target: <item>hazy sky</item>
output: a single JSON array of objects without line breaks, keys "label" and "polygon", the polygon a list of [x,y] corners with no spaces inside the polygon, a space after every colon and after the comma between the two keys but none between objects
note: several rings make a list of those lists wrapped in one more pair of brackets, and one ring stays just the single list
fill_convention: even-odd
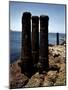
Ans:
[{"label": "hazy sky", "polygon": [[48,15],[49,17],[49,32],[54,32],[65,33],[65,5],[60,5],[50,4],[46,4],[42,3],[44,4],[38,3],[30,3],[16,2],[11,2],[9,3],[10,9],[9,8],[10,16],[10,30],[18,31],[22,31],[21,26],[22,28],[21,23],[21,19],[24,11],[25,12],[28,11],[26,12],[31,12],[32,15],[39,15],[37,16],[44,15]]}]

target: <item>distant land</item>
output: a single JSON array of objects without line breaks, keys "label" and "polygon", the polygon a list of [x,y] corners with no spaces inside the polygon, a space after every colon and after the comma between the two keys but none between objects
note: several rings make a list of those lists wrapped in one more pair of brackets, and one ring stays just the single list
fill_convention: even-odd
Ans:
[{"label": "distant land", "polygon": [[[21,32],[23,31],[12,30],[8,30],[11,32]],[[47,32],[52,34],[56,33],[58,33],[60,32]],[[65,33],[59,33],[61,34],[66,34],[66,31]]]}]

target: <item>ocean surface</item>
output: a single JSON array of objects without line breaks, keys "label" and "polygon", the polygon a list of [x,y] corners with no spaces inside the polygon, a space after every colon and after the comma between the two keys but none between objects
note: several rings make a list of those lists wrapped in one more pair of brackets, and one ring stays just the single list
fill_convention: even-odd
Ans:
[{"label": "ocean surface", "polygon": [[[10,63],[12,63],[18,59],[20,58],[21,52],[21,39],[22,33],[21,32],[11,31],[10,32]],[[56,43],[56,33],[48,33],[48,43],[51,44],[55,45]],[[59,35],[59,39],[60,45],[63,41],[64,39],[65,41],[65,34],[60,33]]]}]

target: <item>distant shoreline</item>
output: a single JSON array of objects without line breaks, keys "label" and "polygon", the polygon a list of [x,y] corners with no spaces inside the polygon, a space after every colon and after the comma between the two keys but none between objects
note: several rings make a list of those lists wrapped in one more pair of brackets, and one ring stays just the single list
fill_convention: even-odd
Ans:
[{"label": "distant shoreline", "polygon": [[[17,32],[22,33],[22,31],[21,31],[9,30],[9,32]],[[47,32],[53,34],[58,33],[56,32]],[[57,32],[60,34],[66,34],[66,31],[65,33],[61,33]]]}]

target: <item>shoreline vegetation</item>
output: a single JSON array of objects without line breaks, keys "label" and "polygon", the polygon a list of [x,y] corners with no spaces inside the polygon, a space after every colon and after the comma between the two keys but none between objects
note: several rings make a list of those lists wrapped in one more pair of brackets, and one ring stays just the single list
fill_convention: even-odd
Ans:
[{"label": "shoreline vegetation", "polygon": [[65,50],[66,46],[65,41],[63,44],[59,45],[50,45],[48,46],[49,52],[48,56],[49,58],[49,68],[48,72],[41,74],[39,74],[38,70],[33,76],[32,74],[31,78],[28,78],[27,76],[22,73],[21,74],[21,69],[18,64],[21,60],[19,59],[16,61],[14,63],[10,64],[10,69],[9,67],[10,73],[9,72],[10,76],[9,74],[10,87],[8,88],[21,88],[28,87],[26,88],[35,87],[41,87],[48,86],[46,87],[53,86],[62,86],[66,85],[66,54],[65,56],[66,51]]}]

